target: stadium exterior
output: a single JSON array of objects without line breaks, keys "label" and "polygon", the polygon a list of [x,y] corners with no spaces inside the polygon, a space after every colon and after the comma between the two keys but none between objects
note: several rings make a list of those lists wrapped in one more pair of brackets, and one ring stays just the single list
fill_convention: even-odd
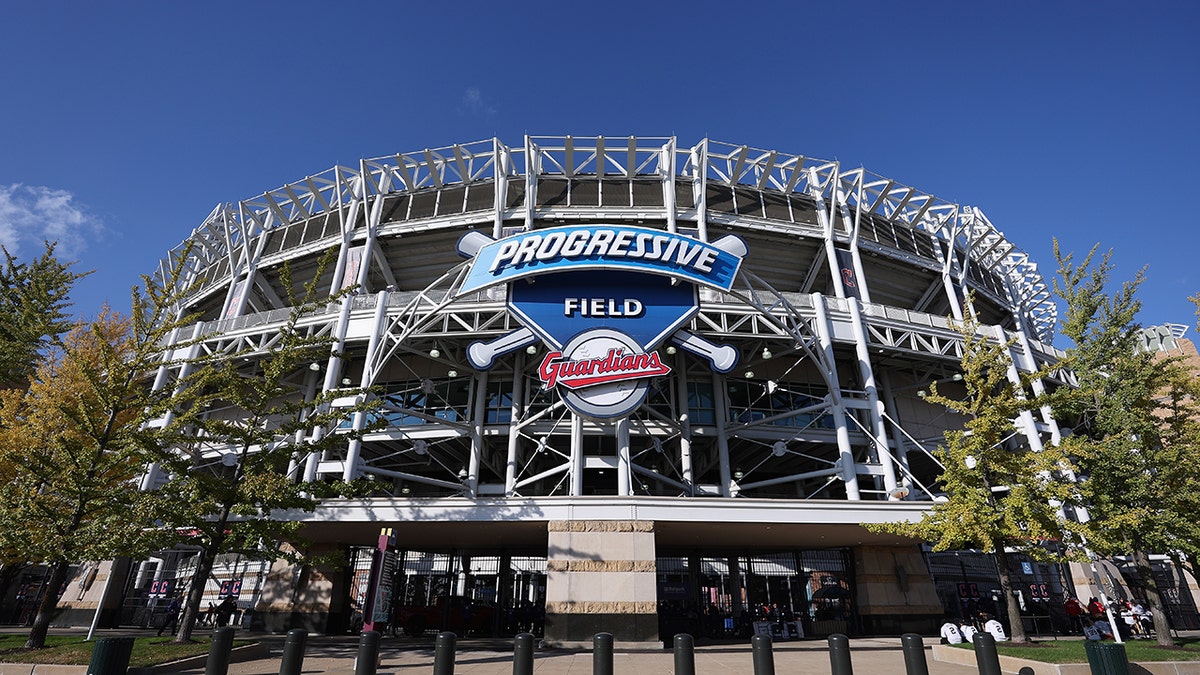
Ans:
[{"label": "stadium exterior", "polygon": [[[955,204],[860,169],[845,171],[835,162],[707,140],[682,146],[676,138],[528,137],[517,147],[496,139],[361,161],[358,167],[337,167],[214,211],[163,264],[185,254],[194,292],[187,307],[203,318],[191,335],[211,336],[194,349],[232,353],[267,345],[288,313],[279,269],[288,262],[297,284],[310,280],[324,251],[338,252],[318,283],[331,292],[356,284],[359,291],[305,322],[335,338],[339,354],[295,374],[298,396],[368,384],[381,393],[387,426],[324,456],[297,454],[290,470],[301,481],[372,479],[377,490],[368,498],[330,501],[303,519],[309,539],[325,550],[349,552],[345,568],[294,569],[281,562],[256,572],[225,571],[255,590],[239,599],[263,628],[341,629],[363,597],[366,563],[383,527],[395,533],[394,576],[384,582],[414,632],[441,624],[481,633],[543,628],[548,643],[580,642],[605,629],[622,641],[651,641],[678,631],[714,636],[750,629],[754,620],[786,618],[807,634],[884,633],[932,628],[947,604],[917,543],[867,532],[860,523],[917,518],[934,498],[938,464],[929,451],[963,421],[920,397],[932,382],[954,395],[961,342],[950,320],[972,313],[995,339],[1013,339],[1013,378],[1061,356],[1051,345],[1056,310],[1037,267],[974,207]],[[1019,441],[1035,447],[1058,439],[1056,420],[1044,411],[1018,419]],[[126,595],[140,598],[152,578],[185,578],[186,557],[130,578]],[[359,414],[344,427],[362,429],[370,420]]]}]

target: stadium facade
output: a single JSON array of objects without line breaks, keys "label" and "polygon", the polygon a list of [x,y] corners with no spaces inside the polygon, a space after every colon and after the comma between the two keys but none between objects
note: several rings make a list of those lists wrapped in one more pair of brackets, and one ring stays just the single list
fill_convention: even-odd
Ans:
[{"label": "stadium facade", "polygon": [[[295,374],[297,396],[370,385],[380,393],[386,425],[330,454],[297,454],[289,470],[299,481],[373,480],[371,497],[329,501],[303,519],[307,537],[327,552],[346,551],[344,568],[223,567],[227,582],[240,581],[240,601],[262,628],[340,630],[363,599],[366,563],[383,527],[395,536],[386,592],[411,633],[443,625],[480,634],[543,629],[548,643],[575,643],[607,630],[619,641],[654,641],[677,631],[718,636],[786,622],[809,635],[931,629],[949,603],[916,542],[866,532],[861,523],[918,518],[935,497],[939,466],[930,451],[962,420],[920,396],[933,383],[954,396],[962,342],[952,322],[972,314],[996,340],[1012,340],[1013,378],[1062,356],[1051,345],[1057,311],[1037,267],[974,207],[956,204],[861,169],[845,170],[836,162],[712,141],[683,145],[674,137],[528,137],[516,147],[496,139],[361,161],[357,167],[337,166],[250,199],[217,207],[163,265],[184,254],[194,290],[187,307],[203,319],[188,336],[210,336],[193,349],[242,353],[268,343],[288,314],[279,270],[287,262],[297,284],[312,280],[323,252],[337,250],[318,282],[332,293],[353,286],[358,291],[305,322],[335,339],[338,354]],[[125,595],[141,603],[151,582],[186,578],[187,553],[129,576]],[[1035,447],[1058,439],[1056,420],[1044,410],[1020,418],[1018,442]],[[364,429],[371,420],[359,414],[345,428]],[[1040,567],[1021,583],[1046,583]]]}]

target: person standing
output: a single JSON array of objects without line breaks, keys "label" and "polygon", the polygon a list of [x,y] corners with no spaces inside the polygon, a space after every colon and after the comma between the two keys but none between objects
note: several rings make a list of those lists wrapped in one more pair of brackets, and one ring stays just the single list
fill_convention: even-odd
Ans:
[{"label": "person standing", "polygon": [[166,629],[170,626],[170,634],[174,634],[178,627],[178,622],[180,611],[182,606],[181,597],[177,595],[172,598],[167,608],[163,623],[157,631],[157,635],[161,636]]},{"label": "person standing", "polygon": [[224,600],[216,607],[216,623],[218,627],[224,627],[228,625],[231,617],[238,607],[232,596],[226,596]]}]

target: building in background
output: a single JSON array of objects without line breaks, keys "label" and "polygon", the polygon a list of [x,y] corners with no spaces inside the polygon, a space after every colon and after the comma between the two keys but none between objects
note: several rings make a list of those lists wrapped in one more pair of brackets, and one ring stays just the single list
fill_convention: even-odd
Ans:
[{"label": "building in background", "polygon": [[[377,158],[311,175],[253,198],[217,206],[170,257],[185,255],[205,349],[246,352],[275,332],[288,315],[279,269],[288,262],[296,283],[310,282],[322,253],[335,248],[337,264],[316,281],[331,292],[354,286],[358,291],[305,323],[336,338],[342,353],[293,374],[297,397],[366,384],[379,390],[387,426],[326,455],[296,454],[289,470],[297,481],[368,479],[376,486],[370,497],[329,501],[303,519],[307,536],[323,551],[344,553],[345,565],[310,569],[278,564],[247,568],[230,559],[209,586],[211,600],[234,581],[256,627],[334,631],[350,627],[365,599],[367,560],[382,527],[394,531],[383,617],[412,634],[447,625],[470,635],[541,631],[549,643],[570,644],[607,630],[620,642],[665,639],[677,631],[712,637],[771,630],[778,635],[872,634],[934,629],[946,609],[918,544],[868,532],[859,524],[918,517],[937,496],[938,463],[930,452],[962,420],[921,398],[932,382],[954,396],[962,342],[951,321],[972,313],[996,339],[1013,339],[1014,366],[1026,372],[1062,356],[1052,345],[1057,310],[1038,268],[975,207],[955,204],[861,169],[845,170],[836,162],[706,140],[687,146],[674,137],[529,137],[515,147],[496,139]],[[186,578],[186,553],[130,566],[120,593],[131,607],[144,607],[153,583]],[[1021,417],[1017,442],[1037,447],[1058,438],[1057,422],[1046,411]],[[1036,569],[1021,583],[1043,583]]]}]

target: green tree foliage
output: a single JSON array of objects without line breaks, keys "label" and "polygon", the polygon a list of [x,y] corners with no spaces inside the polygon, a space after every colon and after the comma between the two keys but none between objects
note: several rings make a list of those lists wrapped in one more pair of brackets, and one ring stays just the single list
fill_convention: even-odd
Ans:
[{"label": "green tree foliage", "polygon": [[0,395],[0,453],[5,474],[0,482],[0,549],[21,552],[27,562],[49,566],[48,591],[40,603],[26,646],[33,649],[43,646],[59,593],[73,564],[123,555],[141,555],[153,549],[154,517],[136,479],[157,452],[162,431],[146,424],[163,411],[163,403],[150,393],[142,376],[158,360],[160,333],[136,334],[131,319],[106,310],[92,323],[79,323],[64,339],[61,346],[43,355],[27,390],[9,390]]},{"label": "green tree foliage", "polygon": [[43,254],[30,262],[20,262],[6,249],[0,247],[5,259],[0,271],[0,317],[5,318],[0,323],[0,388],[23,388],[37,366],[39,354],[58,341],[63,334],[72,328],[73,323],[67,313],[70,304],[68,297],[74,283],[89,273],[77,273],[71,270],[73,263],[62,263],[55,255],[55,244],[47,241]]},{"label": "green tree foliage", "polygon": [[[945,467],[939,482],[946,499],[935,503],[920,521],[867,525],[868,529],[913,537],[931,543],[935,551],[973,548],[994,555],[1009,617],[1021,616],[1012,587],[1008,550],[1017,550],[1038,559],[1050,559],[1057,554],[1043,543],[1067,537],[1065,520],[1055,505],[1063,503],[1071,487],[1061,474],[1070,465],[1058,447],[1047,445],[1039,451],[1032,450],[1014,423],[1023,414],[1047,404],[1046,398],[1030,396],[1032,379],[1047,376],[1046,371],[1019,374],[1019,387],[1009,379],[1011,343],[1000,343],[978,332],[978,323],[970,319],[960,326],[964,343],[961,364],[966,395],[960,400],[939,393],[935,383],[926,399],[966,417],[965,429],[946,431],[946,443],[935,454]],[[1009,621],[1014,642],[1027,641],[1021,621]]]},{"label": "green tree foliage", "polygon": [[[289,465],[310,454],[344,446],[351,436],[343,433],[325,433],[314,439],[313,430],[332,431],[355,411],[367,412],[376,405],[372,397],[356,389],[319,393],[307,401],[303,393],[303,380],[311,364],[326,362],[334,345],[329,336],[305,327],[304,318],[338,298],[321,297],[316,289],[317,272],[300,299],[289,293],[290,317],[269,346],[232,355],[225,354],[198,360],[186,386],[197,395],[182,399],[178,418],[190,427],[192,442],[176,446],[176,451],[161,460],[168,480],[155,494],[163,506],[164,520],[178,532],[182,542],[201,550],[176,641],[188,642],[198,616],[206,583],[219,556],[233,552],[252,559],[275,559],[281,555],[280,542],[295,542],[300,538],[294,511],[313,511],[321,499],[347,486],[300,482],[288,474]],[[349,407],[331,406],[336,398],[357,400]],[[292,288],[290,273],[285,267],[281,279],[284,288]]]},{"label": "green tree foliage", "polygon": [[1195,427],[1200,411],[1196,406],[1195,380],[1176,359],[1137,350],[1138,325],[1135,320],[1140,304],[1135,295],[1145,276],[1142,271],[1114,292],[1107,291],[1112,271],[1111,252],[1097,260],[1095,247],[1079,262],[1054,244],[1059,271],[1054,290],[1068,304],[1062,333],[1073,342],[1066,364],[1078,379],[1079,395],[1059,406],[1058,412],[1075,422],[1074,435],[1064,444],[1077,463],[1081,478],[1078,497],[1091,518],[1083,526],[1090,547],[1100,555],[1131,554],[1145,588],[1160,644],[1173,645],[1159,590],[1151,572],[1149,553],[1187,550],[1198,534],[1194,515],[1200,511],[1200,452]]}]

